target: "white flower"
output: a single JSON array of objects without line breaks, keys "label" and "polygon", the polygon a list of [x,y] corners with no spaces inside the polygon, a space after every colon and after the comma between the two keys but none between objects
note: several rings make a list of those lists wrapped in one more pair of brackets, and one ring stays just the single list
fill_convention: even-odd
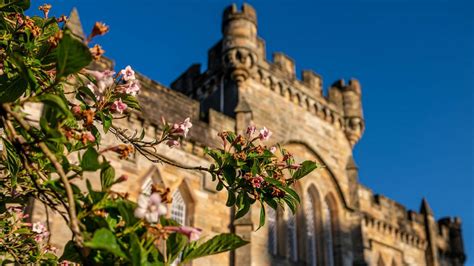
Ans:
[{"label": "white flower", "polygon": [[131,81],[127,83],[125,89],[125,93],[134,96],[137,94],[140,89],[138,80],[131,80]]},{"label": "white flower", "polygon": [[178,124],[179,123],[175,123],[171,131],[172,134],[181,135],[185,137],[187,137],[189,130],[192,126],[192,122],[191,124],[190,119],[189,117],[182,122]]},{"label": "white flower", "polygon": [[46,231],[46,228],[44,224],[40,222],[37,222],[32,225],[32,231],[38,234],[40,234]]},{"label": "white flower", "polygon": [[115,72],[110,70],[100,71],[98,71],[86,70],[86,72],[95,78],[95,83],[97,84],[89,84],[88,87],[97,95],[102,95],[106,88],[111,87],[114,83],[114,78]]},{"label": "white flower", "polygon": [[263,141],[265,141],[269,139],[272,134],[272,132],[265,127],[262,127],[264,128],[260,130],[259,139]]},{"label": "white flower", "polygon": [[167,209],[165,205],[161,203],[161,197],[158,193],[154,193],[150,195],[152,196],[140,195],[138,199],[138,206],[134,212],[135,217],[142,219],[144,219],[149,223],[156,223],[159,221],[159,217],[167,213]]},{"label": "white flower", "polygon": [[123,79],[126,81],[133,80],[137,79],[135,77],[135,73],[131,66],[127,66],[126,68],[120,71],[120,74],[123,75]]}]

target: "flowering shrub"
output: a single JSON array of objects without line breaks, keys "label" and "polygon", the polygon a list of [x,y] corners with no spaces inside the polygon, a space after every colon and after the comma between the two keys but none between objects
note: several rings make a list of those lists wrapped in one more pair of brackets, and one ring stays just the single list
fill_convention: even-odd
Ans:
[{"label": "flowering shrub", "polygon": [[[300,199],[291,186],[318,166],[314,162],[306,161],[298,165],[289,153],[282,148],[268,147],[263,144],[273,135],[266,127],[258,131],[253,125],[241,134],[221,131],[222,148],[216,149],[207,148],[206,153],[214,160],[210,167],[190,167],[177,164],[156,153],[156,145],[162,145],[177,148],[193,126],[189,118],[181,122],[171,123],[163,120],[162,133],[159,139],[144,140],[144,132],[138,136],[114,125],[114,120],[126,116],[130,110],[140,110],[136,96],[140,90],[140,84],[131,66],[117,72],[110,70],[98,71],[87,67],[95,60],[100,60],[104,50],[97,44],[91,45],[95,38],[108,32],[108,26],[98,22],[84,41],[68,29],[67,17],[48,17],[51,6],[46,4],[40,7],[45,17],[28,17],[23,14],[29,6],[29,0],[1,0],[0,5],[0,125],[3,129],[0,183],[0,258],[19,263],[68,263],[99,264],[167,265],[178,259],[183,264],[197,258],[235,249],[248,243],[236,235],[223,233],[205,241],[200,238],[201,229],[181,225],[166,217],[166,205],[172,202],[169,189],[153,185],[151,196],[141,195],[136,203],[129,200],[128,195],[114,191],[114,186],[129,179],[126,175],[116,176],[114,168],[104,155],[109,152],[118,153],[120,159],[125,159],[131,154],[137,152],[153,162],[167,163],[178,167],[209,172],[216,181],[218,190],[226,189],[228,193],[227,207],[236,206],[236,219],[246,214],[257,200],[261,205],[260,226],[265,222],[265,204],[275,209],[285,204],[294,212]],[[73,235],[60,256],[49,243],[48,221],[31,224],[28,216],[24,214],[24,207],[31,203],[31,199],[44,204],[46,208],[60,215],[67,223]],[[43,112],[38,121],[33,121],[24,108],[33,103],[42,105]],[[102,148],[101,141],[105,134],[113,134],[124,143],[111,147]],[[89,179],[83,179],[85,172],[96,172],[101,185],[99,190],[93,188]],[[85,182],[86,192],[78,188],[79,182]]]}]

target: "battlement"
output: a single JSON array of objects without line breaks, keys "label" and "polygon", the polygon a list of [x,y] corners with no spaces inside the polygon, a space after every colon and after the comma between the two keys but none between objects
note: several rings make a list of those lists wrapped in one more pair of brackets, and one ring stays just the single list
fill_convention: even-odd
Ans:
[{"label": "battlement", "polygon": [[253,22],[256,26],[257,22],[257,15],[255,9],[250,5],[246,3],[243,3],[240,10],[238,8],[236,4],[233,4],[229,6],[224,10],[223,15],[223,22],[224,24],[231,20],[240,19],[249,20],[247,21]]},{"label": "battlement", "polygon": [[368,188],[360,184],[359,185],[359,192],[360,205],[361,211],[369,214],[375,218],[386,221],[390,223],[397,224],[413,225],[416,224],[420,225],[424,225],[423,214],[412,210],[407,210],[402,204],[383,195],[379,194],[375,194]]},{"label": "battlement", "polygon": [[[301,80],[297,78],[295,61],[289,56],[281,52],[274,53],[271,61],[267,61],[265,53],[266,49],[264,40],[258,37],[257,30],[256,13],[254,8],[247,4],[243,4],[240,11],[234,3],[224,10],[222,28],[223,37],[208,52],[208,69],[202,72],[198,63],[190,67],[171,84],[172,88],[188,96],[201,102],[205,114],[210,107],[222,111],[229,116],[234,116],[234,109],[228,106],[238,104],[236,92],[228,92],[239,87],[249,87],[251,82],[256,82],[289,100],[288,104],[298,105],[344,132],[351,146],[355,145],[361,137],[365,128],[363,116],[361,97],[361,86],[358,80],[352,79],[347,84],[342,80],[336,82],[329,88],[327,96],[323,92],[323,78],[312,70],[302,70]],[[227,106],[226,110],[222,110],[222,106]],[[224,97],[216,95],[224,93]],[[225,92],[218,92],[221,88]]]}]

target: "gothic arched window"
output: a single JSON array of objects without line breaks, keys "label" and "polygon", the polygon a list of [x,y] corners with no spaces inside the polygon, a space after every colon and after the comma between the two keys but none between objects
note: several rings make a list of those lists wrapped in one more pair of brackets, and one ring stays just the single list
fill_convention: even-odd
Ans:
[{"label": "gothic arched window", "polygon": [[268,236],[268,245],[269,253],[272,255],[277,255],[278,249],[278,236],[277,225],[278,227],[277,220],[277,212],[272,208],[268,208],[267,212],[267,216]]},{"label": "gothic arched window", "polygon": [[186,205],[184,200],[179,190],[180,189],[176,189],[173,194],[172,196],[171,213],[171,218],[177,222],[181,225],[185,225],[186,221]]},{"label": "gothic arched window", "polygon": [[287,230],[289,258],[293,261],[297,261],[298,259],[297,233],[296,222],[296,218],[294,214],[288,212],[287,226]]},{"label": "gothic arched window", "polygon": [[306,229],[306,236],[307,244],[306,242],[307,254],[307,266],[317,266],[317,245],[315,221],[315,216],[314,197],[308,190],[308,194],[305,198],[304,206],[305,208],[304,213],[305,211]]},{"label": "gothic arched window", "polygon": [[326,257],[327,261],[326,265],[331,266],[335,265],[334,264],[334,255],[333,242],[334,244],[333,237],[333,230],[332,226],[333,226],[330,207],[328,203],[325,199],[322,203],[322,213],[324,221],[323,225],[324,239],[324,243],[326,253]]}]

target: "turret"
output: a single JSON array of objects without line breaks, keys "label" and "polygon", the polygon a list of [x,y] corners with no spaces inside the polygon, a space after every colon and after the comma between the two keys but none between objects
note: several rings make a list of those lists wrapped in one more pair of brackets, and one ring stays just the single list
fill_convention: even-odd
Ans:
[{"label": "turret", "polygon": [[344,115],[344,119],[345,127],[344,125],[345,134],[352,147],[360,140],[364,131],[365,127],[363,116],[361,97],[361,87],[357,79],[351,79],[347,85],[345,84],[344,80],[339,80],[334,83],[329,90],[329,101],[335,104],[338,108],[343,110]]},{"label": "turret", "polygon": [[257,33],[257,19],[255,9],[251,6],[244,3],[240,11],[235,4],[234,4],[225,9],[223,16],[222,35],[223,33],[222,48],[222,53],[224,66],[230,78],[239,84],[247,79],[255,68],[257,61],[258,42]]},{"label": "turret", "polygon": [[459,266],[464,265],[466,258],[466,253],[465,255],[463,240],[461,228],[462,223],[460,217],[450,218],[452,217],[447,217],[439,220],[439,226],[446,226],[449,230],[449,244],[450,250],[448,251],[449,259],[451,260],[451,264],[455,266]]}]

